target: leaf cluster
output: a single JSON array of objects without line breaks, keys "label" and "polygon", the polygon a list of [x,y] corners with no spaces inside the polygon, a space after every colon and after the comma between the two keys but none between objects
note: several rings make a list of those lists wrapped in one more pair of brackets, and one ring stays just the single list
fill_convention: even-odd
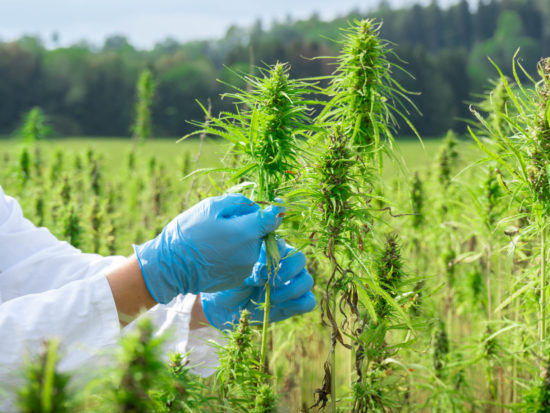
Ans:
[{"label": "leaf cluster", "polygon": [[232,176],[228,183],[238,183],[245,179],[255,183],[253,199],[260,201],[272,201],[281,193],[288,182],[292,181],[299,172],[304,154],[302,141],[313,127],[309,118],[311,101],[307,99],[313,86],[302,80],[294,80],[289,77],[289,65],[278,63],[262,70],[260,76],[247,75],[242,77],[248,86],[247,90],[238,88],[235,93],[229,93],[223,96],[234,100],[235,112],[223,112],[217,117],[212,117],[203,106],[207,118],[207,122],[195,124],[201,129],[188,136],[204,133],[213,136],[220,137],[232,143],[231,155],[238,157],[239,163],[238,167],[195,171],[195,173],[226,172]]},{"label": "leaf cluster", "polygon": [[57,371],[59,342],[54,340],[44,342],[42,351],[38,356],[33,359],[28,360],[25,365],[23,371],[25,382],[24,386],[19,389],[17,395],[17,403],[19,410],[23,413],[52,413],[56,412],[63,413],[72,411],[71,408],[74,401],[71,394],[68,391],[69,375],[61,373]]}]

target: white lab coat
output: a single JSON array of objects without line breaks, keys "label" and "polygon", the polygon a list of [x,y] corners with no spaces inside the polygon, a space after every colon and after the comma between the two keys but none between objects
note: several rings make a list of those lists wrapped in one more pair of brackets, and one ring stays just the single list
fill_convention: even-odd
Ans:
[{"label": "white lab coat", "polygon": [[[69,244],[58,240],[45,228],[38,228],[24,218],[20,207],[16,200],[5,195],[0,185],[0,412],[12,411],[14,390],[21,384],[21,364],[25,357],[36,353],[45,339],[53,337],[59,338],[62,344],[59,367],[60,371],[71,371],[77,376],[84,366],[90,366],[99,354],[106,354],[105,349],[114,348],[121,334],[116,308],[106,276],[109,270],[123,262],[126,258],[117,256],[105,257],[94,254],[84,254]],[[196,368],[197,373],[206,375],[211,373],[217,362],[216,350],[207,340],[220,341],[220,334],[209,326],[189,333],[190,312],[196,296],[189,295],[176,297],[169,305],[158,305],[146,313],[158,327],[158,334],[169,331],[169,339],[166,343],[166,351],[191,352],[190,361]],[[132,324],[121,331],[132,328]]]}]

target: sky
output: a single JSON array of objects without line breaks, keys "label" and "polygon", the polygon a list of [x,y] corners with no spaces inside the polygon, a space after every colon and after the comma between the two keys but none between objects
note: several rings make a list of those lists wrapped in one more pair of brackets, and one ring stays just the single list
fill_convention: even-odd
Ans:
[{"label": "sky", "polygon": [[[379,0],[195,0],[0,0],[0,40],[7,41],[16,39],[25,34],[39,35],[48,46],[52,46],[52,33],[58,33],[60,45],[68,45],[84,40],[100,46],[109,35],[124,35],[138,48],[151,48],[157,42],[168,37],[181,41],[216,38],[222,37],[232,24],[247,27],[260,18],[266,28],[275,19],[284,20],[288,15],[295,19],[310,17],[313,12],[317,12],[322,19],[330,19],[346,13],[355,8],[364,11],[375,8]],[[397,6],[409,5],[414,2],[425,3],[430,0],[389,0],[390,4]],[[443,6],[457,2],[456,0],[439,0],[439,4]]]}]

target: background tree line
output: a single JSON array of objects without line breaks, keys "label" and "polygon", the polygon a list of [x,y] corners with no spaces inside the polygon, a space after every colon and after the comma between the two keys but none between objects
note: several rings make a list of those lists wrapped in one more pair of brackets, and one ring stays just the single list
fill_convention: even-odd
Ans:
[{"label": "background tree line", "polygon": [[[412,97],[422,114],[412,114],[412,122],[423,136],[437,136],[452,128],[460,132],[464,130],[462,119],[469,116],[466,103],[489,87],[488,79],[495,77],[495,71],[486,57],[490,55],[500,67],[509,72],[516,48],[521,47],[520,56],[526,69],[533,73],[539,58],[550,55],[550,2],[546,0],[482,0],[473,8],[464,0],[444,9],[434,0],[427,6],[416,5],[407,8],[393,9],[384,0],[369,15],[355,11],[328,22],[320,20],[316,14],[305,20],[274,21],[267,30],[259,21],[250,28],[230,27],[223,39],[182,43],[169,38],[157,43],[152,50],[137,50],[123,36],[112,36],[100,47],[85,43],[47,49],[39,38],[26,36],[14,42],[0,43],[0,134],[9,135],[20,124],[23,114],[36,105],[42,107],[51,120],[53,126],[60,135],[129,136],[134,111],[135,85],[139,75],[146,68],[152,72],[156,82],[153,116],[155,136],[180,136],[193,129],[187,121],[202,118],[203,114],[195,99],[205,103],[211,97],[214,114],[232,104],[218,96],[229,89],[223,83],[240,84],[238,73],[249,73],[252,64],[259,66],[285,60],[291,64],[294,76],[307,77],[323,75],[333,70],[330,60],[311,57],[335,55],[338,48],[339,29],[355,18],[374,17],[383,21],[382,37],[395,43],[395,51],[406,64],[401,64],[415,79],[397,71],[394,76],[409,90],[421,93]],[[399,133],[410,136],[411,132],[404,126]]]}]

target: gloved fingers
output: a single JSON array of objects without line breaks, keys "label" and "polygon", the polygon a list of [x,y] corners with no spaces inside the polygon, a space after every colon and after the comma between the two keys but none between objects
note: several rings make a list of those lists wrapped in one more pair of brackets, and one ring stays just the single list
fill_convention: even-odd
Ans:
[{"label": "gloved fingers", "polygon": [[275,287],[279,286],[296,276],[305,268],[306,262],[306,257],[302,252],[295,249],[291,249],[285,257],[286,258],[281,259],[279,268],[277,272],[273,275],[272,285]]},{"label": "gloved fingers", "polygon": [[250,302],[251,297],[255,296],[255,289],[251,287],[245,287],[241,286],[233,289],[214,293],[200,293],[203,311],[210,324],[219,329],[223,329],[227,328],[226,323],[232,324],[239,319],[235,319],[235,315]]},{"label": "gloved fingers", "polygon": [[[262,238],[268,234],[275,231],[281,223],[283,214],[286,210],[286,207],[279,205],[273,205],[273,204],[266,207],[263,211],[258,211],[257,216],[256,226],[258,229],[258,236]],[[278,203],[282,204],[282,200],[278,198],[275,201]]]},{"label": "gloved fingers", "polygon": [[311,291],[307,292],[307,293],[296,299],[285,302],[284,305],[276,306],[273,307],[270,312],[270,322],[274,322],[281,321],[295,315],[303,314],[313,310],[316,304],[316,300],[315,297]]},{"label": "gloved fingers", "polygon": [[271,301],[274,305],[279,304],[285,307],[286,302],[297,298],[310,291],[313,286],[314,281],[310,274],[304,268],[299,274],[284,284],[277,286],[271,290]]},{"label": "gloved fingers", "polygon": [[[271,285],[274,287],[279,286],[283,284],[294,277],[305,267],[306,261],[305,255],[291,246],[285,243],[283,239],[278,239],[277,241],[281,259],[279,267],[276,271],[271,272],[272,281]],[[260,258],[254,267],[251,276],[245,280],[245,285],[258,286],[262,286],[267,282],[268,276],[265,253],[265,249],[262,245],[262,251],[260,255]]]},{"label": "gloved fingers", "polygon": [[217,211],[216,215],[223,218],[230,218],[235,216],[239,216],[251,214],[261,210],[260,206],[241,194],[233,193],[232,194],[228,194],[218,197],[213,201],[216,205]]},{"label": "gloved fingers", "polygon": [[258,262],[254,266],[251,275],[244,280],[244,285],[254,287],[260,287],[264,285],[267,279],[268,274],[267,269],[267,264]]}]

